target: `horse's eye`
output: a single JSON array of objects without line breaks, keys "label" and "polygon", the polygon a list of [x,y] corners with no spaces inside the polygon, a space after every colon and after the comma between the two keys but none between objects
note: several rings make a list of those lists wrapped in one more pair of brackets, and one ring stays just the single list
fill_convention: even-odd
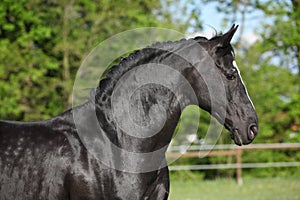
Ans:
[{"label": "horse's eye", "polygon": [[226,74],[226,78],[229,80],[231,80],[235,79],[235,74]]},{"label": "horse's eye", "polygon": [[231,69],[226,72],[228,73],[225,73],[226,77],[228,80],[232,80],[236,78],[236,72],[237,72],[236,68],[231,68]]}]

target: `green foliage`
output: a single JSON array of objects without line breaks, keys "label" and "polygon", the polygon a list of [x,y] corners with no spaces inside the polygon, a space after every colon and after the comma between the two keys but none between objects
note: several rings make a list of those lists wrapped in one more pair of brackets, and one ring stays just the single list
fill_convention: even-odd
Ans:
[{"label": "green foliage", "polygon": [[4,0],[0,3],[0,82],[0,118],[4,119],[29,121],[45,119],[58,114],[71,106],[71,95],[74,77],[84,57],[101,41],[119,32],[139,27],[159,26],[173,28],[183,31],[187,26],[180,21],[173,22],[170,14],[159,0],[136,1],[130,0],[123,1],[91,0],[60,0],[22,0],[18,1]]},{"label": "green foliage", "polygon": [[200,181],[204,179],[204,173],[199,171],[195,171],[195,172],[183,170],[184,171],[170,171],[170,178],[171,176],[173,180],[184,182],[191,182]]},{"label": "green foliage", "polygon": [[[299,161],[299,157],[298,157],[300,154],[296,151],[291,150],[287,151],[281,150],[261,150],[257,151],[247,151],[243,153],[243,162],[246,163],[258,163],[279,162],[292,162]],[[262,178],[269,177],[285,177],[299,175],[300,169],[299,167],[280,168],[276,167],[277,168],[257,168],[243,169],[243,177],[258,177]]]},{"label": "green foliage", "polygon": [[[0,19],[1,28],[0,29],[0,57],[1,61],[0,66],[0,78],[1,82],[0,99],[1,108],[0,109],[0,118],[23,120],[31,120],[42,114],[46,118],[52,115],[52,113],[57,113],[63,109],[63,104],[59,97],[62,95],[61,90],[61,84],[58,78],[54,76],[50,76],[45,78],[51,70],[57,70],[60,64],[50,55],[45,54],[44,49],[39,47],[39,41],[46,41],[51,39],[51,28],[46,23],[42,23],[41,19],[35,14],[33,10],[29,9],[29,2],[24,1],[18,1],[13,4],[9,1],[3,1],[0,5],[1,14]],[[46,99],[51,97],[51,102]],[[44,90],[39,89],[44,87]]]}]

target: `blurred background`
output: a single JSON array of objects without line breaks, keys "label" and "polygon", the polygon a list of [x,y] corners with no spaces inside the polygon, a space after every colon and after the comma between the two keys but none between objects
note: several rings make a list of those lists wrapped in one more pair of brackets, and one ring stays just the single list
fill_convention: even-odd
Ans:
[{"label": "blurred background", "polygon": [[[279,163],[295,163],[291,166],[283,165],[264,167],[243,167],[243,185],[238,186],[235,180],[239,173],[234,165],[226,169],[221,168],[192,170],[192,169],[171,171],[171,199],[300,199],[300,154],[298,145],[300,141],[300,2],[296,0],[181,0],[175,1],[165,0],[38,0],[1,0],[0,6],[0,118],[8,120],[33,121],[47,119],[60,113],[72,106],[72,92],[75,75],[82,61],[98,43],[122,31],[140,27],[160,27],[174,29],[189,36],[204,35],[211,38],[215,33],[226,32],[234,22],[240,26],[233,42],[237,62],[250,96],[256,108],[259,118],[259,134],[253,143],[260,144],[275,144],[274,148],[267,149],[243,150],[242,163]],[[180,125],[186,134],[176,136],[171,146],[176,146],[191,143],[196,146],[202,143],[208,128],[210,116],[196,107],[191,106],[184,110]],[[238,155],[225,155],[210,156],[203,158],[196,157],[182,158],[171,164],[177,166],[182,165],[195,166],[237,163]],[[224,130],[217,143],[224,150],[229,150],[236,147],[226,146],[232,144],[228,132]],[[189,128],[194,124],[199,124],[197,135],[189,135]],[[275,147],[286,143],[297,146],[277,149]],[[196,112],[201,112],[201,120],[195,120]]]}]

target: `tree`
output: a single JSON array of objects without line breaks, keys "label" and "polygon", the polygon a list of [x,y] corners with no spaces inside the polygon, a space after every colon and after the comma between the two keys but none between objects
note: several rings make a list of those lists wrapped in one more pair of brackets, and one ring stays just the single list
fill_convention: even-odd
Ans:
[{"label": "tree", "polygon": [[121,31],[144,26],[158,26],[175,28],[181,31],[186,29],[187,25],[177,21],[173,21],[172,16],[159,0],[136,1],[130,0],[123,1],[91,0],[24,0],[17,1],[3,0],[0,4],[0,77],[1,84],[0,89],[0,118],[15,120],[39,120],[51,117],[71,107],[71,95],[74,77],[79,66],[85,56],[101,41]]},{"label": "tree", "polygon": [[[26,113],[36,113],[31,117],[36,118],[40,115],[48,116],[52,113],[56,113],[62,106],[57,97],[63,95],[62,88],[58,77],[54,77],[55,73],[59,68],[59,64],[55,58],[45,53],[45,47],[41,48],[40,44],[52,40],[51,27],[45,25],[39,16],[32,10],[29,2],[22,0],[13,4],[9,1],[3,1],[0,5],[1,14],[0,19],[0,49],[1,53],[0,76],[1,81],[0,98],[1,105],[0,112],[1,118],[14,119],[23,119],[30,120]],[[44,76],[50,77],[45,80]],[[48,98],[52,100],[47,101]],[[43,88],[42,90],[38,88]]]}]

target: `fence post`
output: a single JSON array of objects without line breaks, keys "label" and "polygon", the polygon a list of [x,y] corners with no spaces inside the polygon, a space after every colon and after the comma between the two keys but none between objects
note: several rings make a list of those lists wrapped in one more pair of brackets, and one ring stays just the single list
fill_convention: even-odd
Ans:
[{"label": "fence post", "polygon": [[238,185],[242,185],[243,184],[242,175],[242,150],[243,149],[239,148],[238,147],[236,155],[237,165],[237,181]]}]

